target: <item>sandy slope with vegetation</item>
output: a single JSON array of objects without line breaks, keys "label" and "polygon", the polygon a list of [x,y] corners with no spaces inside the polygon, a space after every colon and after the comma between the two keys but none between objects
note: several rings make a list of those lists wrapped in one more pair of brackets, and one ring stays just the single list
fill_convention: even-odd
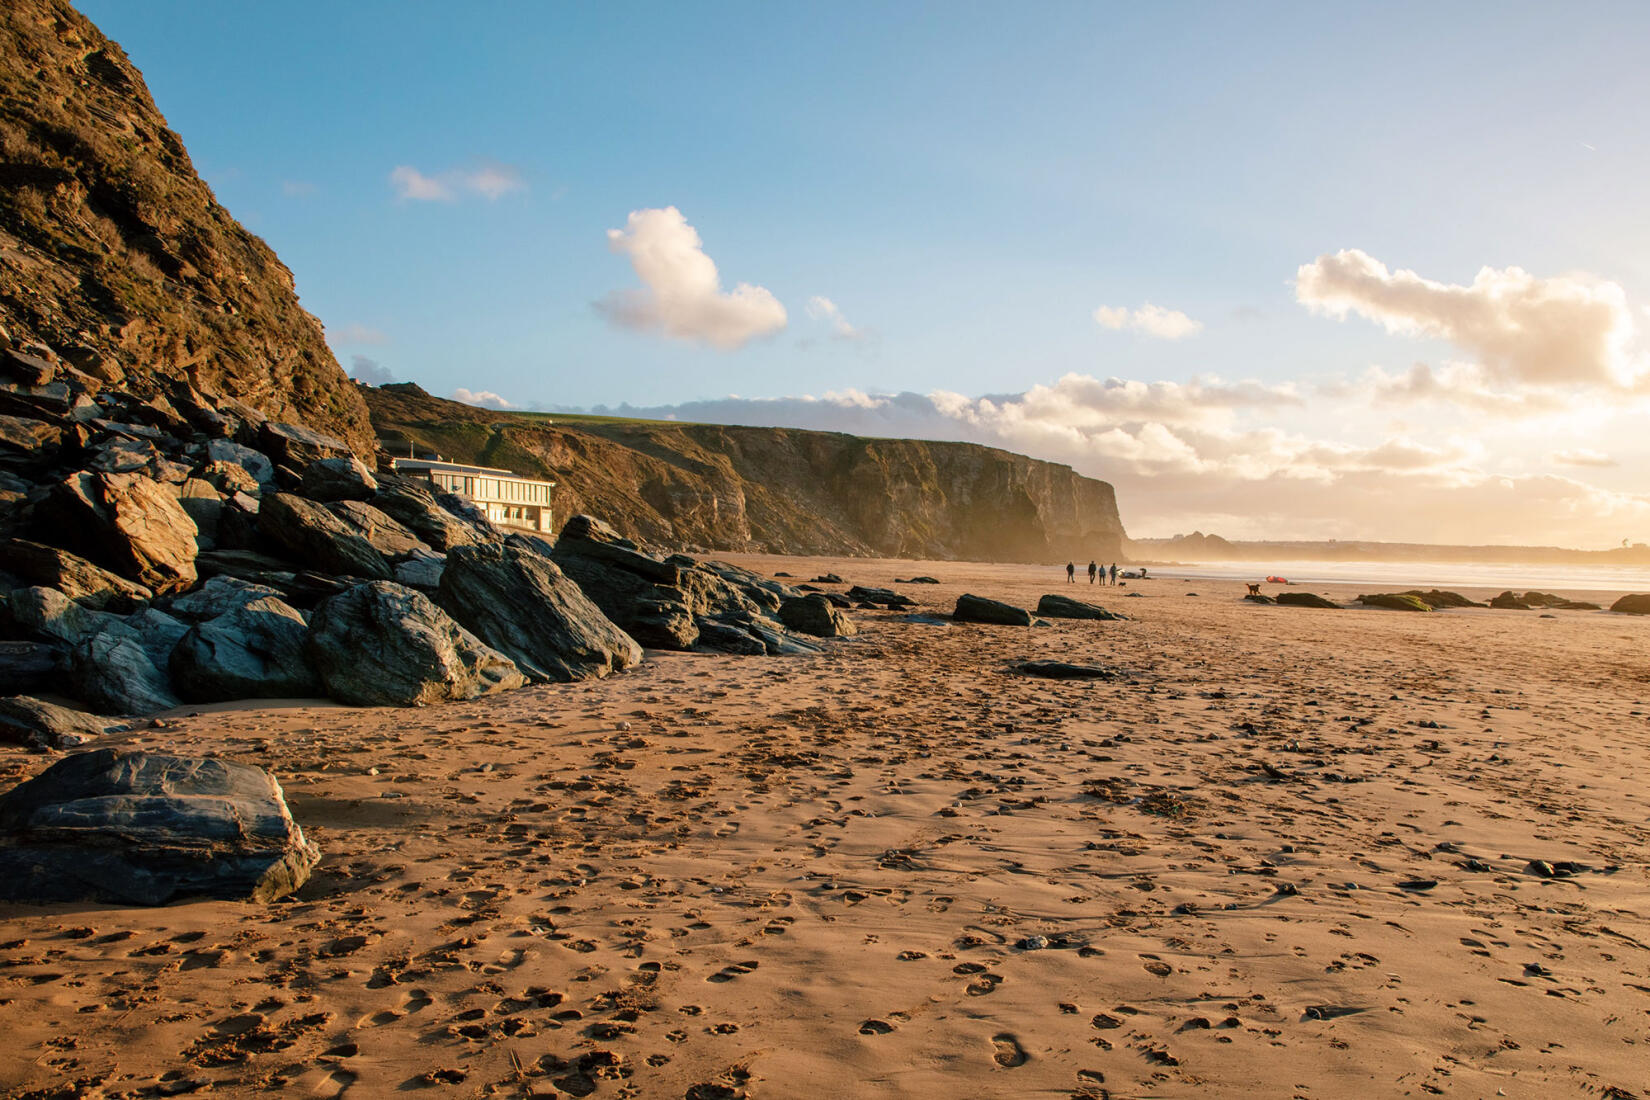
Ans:
[{"label": "sandy slope with vegetation", "polygon": [[[272,769],[325,860],[300,895],[268,907],[195,902],[161,909],[9,906],[0,911],[0,1083],[11,1095],[344,1094],[859,1097],[1051,1096],[1650,1095],[1650,884],[1646,871],[1650,621],[1598,612],[1312,610],[1244,604],[1239,587],[1156,580],[1090,594],[1132,620],[1025,628],[924,625],[887,612],[855,612],[863,632],[817,658],[755,659],[660,653],[621,677],[421,710],[351,709],[301,702],[183,712],[125,740],[155,749],[221,753]],[[756,568],[882,585],[921,571],[945,583],[898,587],[938,611],[966,590],[1022,602],[1069,589],[1054,571],[948,563],[737,558]],[[1015,661],[1049,657],[1117,666],[1117,681],[1053,683],[1013,672]],[[5,782],[38,772],[47,759],[4,749]]]}]

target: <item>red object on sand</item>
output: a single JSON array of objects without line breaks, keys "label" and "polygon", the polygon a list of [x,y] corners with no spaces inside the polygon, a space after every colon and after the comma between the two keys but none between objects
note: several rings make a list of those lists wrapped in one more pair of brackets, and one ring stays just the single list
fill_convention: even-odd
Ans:
[{"label": "red object on sand", "polygon": [[1279,576],[1267,576],[1265,579],[1267,583],[1279,584],[1286,585],[1290,583],[1287,579]]}]

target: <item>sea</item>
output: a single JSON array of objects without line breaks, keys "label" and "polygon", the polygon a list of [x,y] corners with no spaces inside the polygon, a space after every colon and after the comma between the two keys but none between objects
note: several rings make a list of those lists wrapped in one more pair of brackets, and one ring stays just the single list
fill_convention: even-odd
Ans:
[{"label": "sea", "polygon": [[1254,582],[1277,575],[1300,587],[1318,584],[1367,585],[1385,590],[1423,588],[1512,590],[1518,592],[1534,590],[1565,595],[1584,593],[1621,594],[1634,592],[1650,594],[1650,566],[1573,566],[1560,563],[1537,564],[1404,561],[1279,561],[1265,563],[1253,562],[1180,563],[1148,568],[1150,578]]}]

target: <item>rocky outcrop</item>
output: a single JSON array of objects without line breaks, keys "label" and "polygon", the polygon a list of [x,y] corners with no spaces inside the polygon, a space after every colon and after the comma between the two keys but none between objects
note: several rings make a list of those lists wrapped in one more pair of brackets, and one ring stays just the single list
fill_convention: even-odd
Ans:
[{"label": "rocky outcrop", "polygon": [[65,0],[9,0],[0,14],[0,117],[6,136],[0,205],[0,327],[33,361],[37,388],[58,384],[68,370],[147,398],[172,398],[172,385],[236,400],[253,416],[301,423],[344,440],[362,454],[371,453],[372,438],[361,399],[328,350],[321,327],[298,303],[291,274],[264,243],[230,217],[195,171],[183,144],[156,109],[141,76],[122,51]]},{"label": "rocky outcrop", "polygon": [[1339,609],[1339,605],[1328,599],[1314,593],[1304,592],[1286,592],[1278,593],[1274,600],[1277,604],[1287,606],[1298,606],[1325,609]]},{"label": "rocky outcrop", "polygon": [[197,896],[266,902],[292,892],[304,883],[320,857],[291,816],[278,783],[264,770],[228,761],[102,749],[68,757],[0,797],[0,896],[9,901],[48,903],[86,900],[159,906],[176,898]]},{"label": "rocky outcrop", "polygon": [[177,691],[189,702],[212,702],[246,698],[311,698],[320,692],[320,681],[306,654],[308,626],[300,612],[270,594],[253,599],[189,628],[169,654],[169,670]]},{"label": "rocky outcrop", "polygon": [[60,548],[26,540],[12,540],[0,545],[0,568],[28,584],[57,590],[83,606],[96,609],[111,607],[128,610],[155,595],[148,588],[130,581],[85,559]]},{"label": "rocky outcrop", "polygon": [[601,515],[626,536],[649,543],[714,550],[1041,562],[1121,556],[1123,532],[1112,487],[1062,466],[974,444],[872,439],[805,430],[525,417],[439,400],[408,384],[363,390],[380,436],[462,461],[504,467],[558,481],[557,512]]},{"label": "rocky outcrop", "polygon": [[1424,591],[1416,589],[1407,591],[1401,594],[1415,597],[1434,609],[1451,608],[1483,608],[1485,604],[1473,601],[1455,592],[1435,589]]},{"label": "rocky outcrop", "polygon": [[362,584],[321,604],[313,615],[307,650],[327,692],[334,699],[354,705],[420,705],[444,700],[467,699],[524,685],[528,681],[509,658],[481,642],[422,594],[386,581]]},{"label": "rocky outcrop", "polygon": [[259,512],[258,529],[264,536],[299,562],[325,572],[371,579],[389,579],[393,573],[383,554],[365,536],[321,505],[292,494],[281,493],[265,497]]},{"label": "rocky outcrop", "polygon": [[785,599],[778,610],[778,619],[783,625],[798,632],[818,637],[842,637],[857,634],[857,627],[823,595],[815,593]]},{"label": "rocky outcrop", "polygon": [[1004,602],[965,593],[958,598],[952,617],[954,621],[1001,625],[1030,626],[1032,620],[1029,612]]},{"label": "rocky outcrop", "polygon": [[1054,618],[1107,621],[1125,619],[1125,616],[1108,611],[1102,607],[1060,595],[1049,594],[1041,597],[1037,607],[1037,615]]},{"label": "rocky outcrop", "polygon": [[1429,612],[1434,609],[1418,597],[1402,593],[1384,593],[1380,594],[1359,595],[1356,601],[1369,607],[1404,611]]},{"label": "rocky outcrop", "polygon": [[1609,610],[1616,613],[1644,615],[1650,615],[1650,594],[1629,594],[1621,597],[1613,603]]},{"label": "rocky outcrop", "polygon": [[449,553],[440,579],[437,601],[456,620],[489,645],[508,656],[525,675],[538,682],[564,682],[604,676],[638,663],[643,658],[639,645],[601,613],[576,584],[528,540],[514,536],[502,544],[459,547]]}]

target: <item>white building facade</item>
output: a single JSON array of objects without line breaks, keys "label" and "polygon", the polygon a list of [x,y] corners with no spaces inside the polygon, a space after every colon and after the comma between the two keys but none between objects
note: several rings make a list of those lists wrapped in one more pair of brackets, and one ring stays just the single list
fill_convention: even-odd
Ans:
[{"label": "white building facade", "polygon": [[438,492],[450,492],[464,496],[481,508],[493,523],[541,533],[553,533],[552,495],[556,482],[525,478],[507,470],[425,459],[398,458],[393,461],[397,471],[413,477],[429,480]]}]

